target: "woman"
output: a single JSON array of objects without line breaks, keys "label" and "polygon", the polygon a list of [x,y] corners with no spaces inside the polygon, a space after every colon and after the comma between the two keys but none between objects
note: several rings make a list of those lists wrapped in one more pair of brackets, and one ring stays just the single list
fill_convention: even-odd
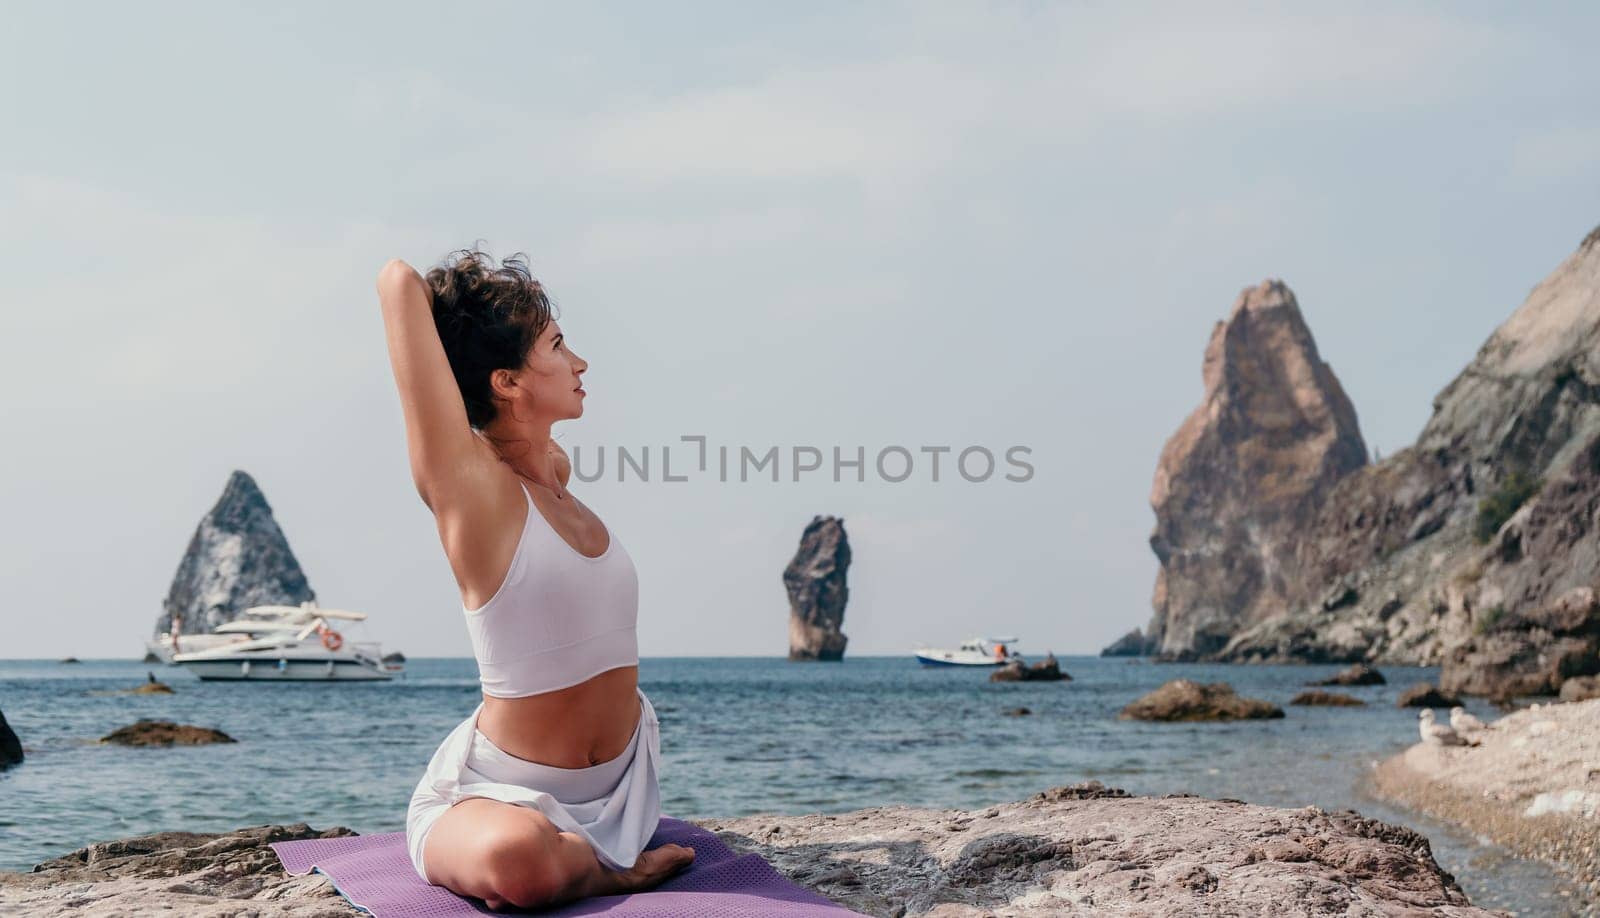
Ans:
[{"label": "woman", "polygon": [[517,255],[496,266],[478,251],[460,251],[423,277],[400,259],[384,265],[377,282],[391,361],[402,403],[411,470],[419,495],[434,515],[444,550],[458,584],[480,674],[483,702],[440,744],[410,800],[406,834],[413,865],[425,881],[483,901],[492,909],[554,905],[575,898],[648,889],[691,862],[693,850],[676,844],[643,851],[660,817],[657,773],[659,746],[657,717],[637,683],[637,578],[631,559],[606,526],[566,488],[571,462],[549,435],[553,422],[583,415],[585,362],[569,349],[542,287]]}]

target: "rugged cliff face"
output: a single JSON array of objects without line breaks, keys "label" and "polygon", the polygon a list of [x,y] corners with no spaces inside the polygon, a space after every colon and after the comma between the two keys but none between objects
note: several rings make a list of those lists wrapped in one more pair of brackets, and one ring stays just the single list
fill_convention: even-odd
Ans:
[{"label": "rugged cliff face", "polygon": [[1218,653],[1237,632],[1282,613],[1301,586],[1295,549],[1305,527],[1334,484],[1366,463],[1366,451],[1352,406],[1330,367],[1322,361],[1292,292],[1279,280],[1269,280],[1240,293],[1227,320],[1216,323],[1203,360],[1204,398],[1162,450],[1150,499],[1158,521],[1149,541],[1161,562],[1153,597],[1155,613],[1147,633],[1150,647],[1168,658],[1191,658]]},{"label": "rugged cliff face", "polygon": [[[1293,548],[1300,581],[1283,613],[1251,623],[1212,655],[1227,660],[1372,660],[1436,665],[1452,657],[1485,661],[1537,658],[1558,635],[1536,624],[1559,612],[1562,595],[1600,582],[1600,388],[1600,236],[1599,229],[1582,243],[1486,341],[1470,364],[1434,399],[1434,412],[1414,446],[1341,479],[1324,496]],[[1506,650],[1511,632],[1530,636],[1535,646]],[[1482,644],[1485,655],[1452,654]],[[1457,685],[1474,681],[1458,673]]]},{"label": "rugged cliff face", "polygon": [[841,660],[848,638],[840,631],[848,597],[847,573],[851,560],[851,552],[841,518],[816,516],[805,528],[796,554],[784,571],[783,579],[790,603],[789,627],[790,637],[789,660]]},{"label": "rugged cliff face", "polygon": [[181,633],[207,633],[252,606],[266,604],[296,605],[316,598],[256,482],[243,471],[233,471],[219,500],[200,522],[181,561],[155,628],[156,635],[169,632],[174,612],[181,616]]}]

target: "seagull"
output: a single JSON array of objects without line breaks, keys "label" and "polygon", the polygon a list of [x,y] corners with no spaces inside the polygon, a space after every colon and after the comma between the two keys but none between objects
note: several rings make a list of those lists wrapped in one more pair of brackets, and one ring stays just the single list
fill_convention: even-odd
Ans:
[{"label": "seagull", "polygon": [[1419,712],[1419,731],[1423,742],[1443,746],[1450,746],[1467,745],[1466,741],[1453,729],[1449,726],[1435,723],[1435,716],[1433,711],[1426,708]]},{"label": "seagull", "polygon": [[1463,707],[1457,706],[1450,709],[1450,726],[1460,734],[1482,731],[1488,728],[1486,724],[1478,718],[1466,712]]}]

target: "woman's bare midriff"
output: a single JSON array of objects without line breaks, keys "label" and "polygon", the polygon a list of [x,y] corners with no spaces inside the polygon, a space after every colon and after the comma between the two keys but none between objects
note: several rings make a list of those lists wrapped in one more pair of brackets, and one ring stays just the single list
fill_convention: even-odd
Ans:
[{"label": "woman's bare midriff", "polygon": [[609,670],[571,687],[526,697],[502,698],[485,694],[477,728],[500,749],[523,760],[560,768],[583,768],[613,760],[627,749],[642,713],[637,691],[638,666],[627,666]]}]

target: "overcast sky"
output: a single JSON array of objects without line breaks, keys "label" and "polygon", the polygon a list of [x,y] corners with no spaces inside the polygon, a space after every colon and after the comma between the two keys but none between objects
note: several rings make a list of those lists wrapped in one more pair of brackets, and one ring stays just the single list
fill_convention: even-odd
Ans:
[{"label": "overcast sky", "polygon": [[[9,5],[0,50],[0,263],[5,275],[0,364],[5,431],[2,657],[138,656],[192,531],[236,467],[255,475],[322,603],[369,612],[368,635],[412,656],[470,656],[458,591],[410,475],[373,281],[390,256],[424,267],[480,238],[496,256],[522,250],[555,297],[570,345],[588,361],[586,416],[555,428],[568,450],[609,451],[606,478],[573,487],[635,558],[641,580],[640,652],[649,655],[785,653],[787,604],[780,574],[813,514],[842,515],[855,554],[845,626],[851,654],[895,654],[985,631],[1018,632],[1024,651],[1091,652],[1150,616],[1149,490],[1160,446],[1199,401],[1204,343],[1242,288],[1279,276],[1294,290],[1321,351],[1354,401],[1366,442],[1387,454],[1415,440],[1435,396],[1533,287],[1600,221],[1599,21],[1592,8],[1471,4],[1269,7],[1026,4],[230,5]],[[782,480],[717,481],[716,446],[780,449]],[[985,447],[1000,460],[988,481],[931,475],[922,446]],[[651,481],[616,481],[615,448],[651,446]],[[912,476],[891,484],[871,466],[879,450],[899,444],[914,453]],[[866,482],[831,480],[831,447],[867,453]],[[821,470],[790,481],[790,449],[810,445],[829,456]],[[1029,481],[1006,481],[1005,450],[1028,447]],[[706,436],[713,461],[699,474],[688,435]],[[675,476],[662,482],[659,450],[670,445]]]}]

